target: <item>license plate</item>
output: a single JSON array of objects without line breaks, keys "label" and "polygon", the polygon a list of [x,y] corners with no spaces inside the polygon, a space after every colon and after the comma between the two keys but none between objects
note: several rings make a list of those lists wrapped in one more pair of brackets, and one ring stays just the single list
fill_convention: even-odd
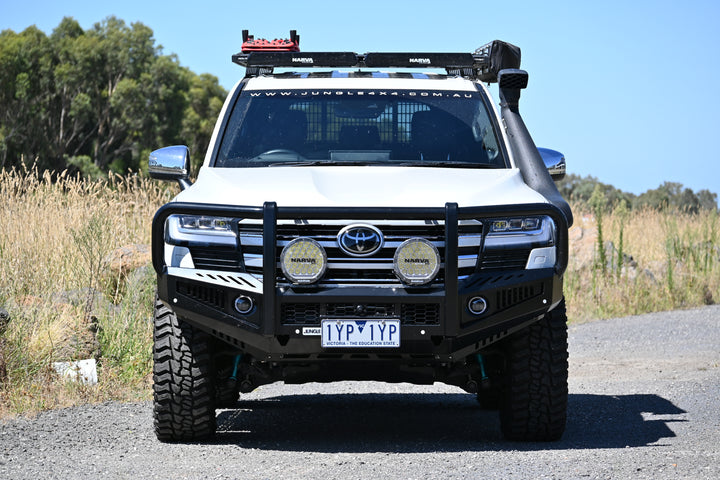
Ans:
[{"label": "license plate", "polygon": [[322,323],[322,348],[359,348],[400,347],[400,319],[369,320],[361,319],[324,319]]}]

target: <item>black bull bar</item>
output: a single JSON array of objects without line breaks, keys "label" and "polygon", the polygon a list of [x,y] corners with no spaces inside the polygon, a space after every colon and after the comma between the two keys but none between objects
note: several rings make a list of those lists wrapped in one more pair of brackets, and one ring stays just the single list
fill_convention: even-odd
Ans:
[{"label": "black bull bar", "polygon": [[[471,343],[480,338],[485,338],[497,331],[511,332],[533,321],[551,306],[544,299],[541,306],[535,305],[530,313],[513,308],[481,326],[462,325],[460,296],[484,282],[470,279],[461,286],[458,277],[458,221],[473,219],[484,221],[495,218],[547,215],[556,223],[556,263],[554,269],[523,271],[523,281],[542,281],[551,292],[553,306],[562,296],[562,277],[568,262],[568,245],[567,222],[562,212],[555,206],[545,203],[514,205],[460,207],[455,203],[446,203],[444,208],[388,207],[279,207],[273,202],[267,202],[261,207],[171,202],[160,208],[154,217],[152,225],[152,248],[153,266],[158,275],[161,300],[170,301],[161,294],[167,291],[167,267],[164,262],[164,231],[166,220],[172,214],[219,216],[263,220],[263,282],[260,302],[261,326],[254,334],[272,336],[287,331],[280,326],[277,296],[311,296],[326,301],[369,301],[373,298],[396,298],[409,295],[404,290],[366,287],[359,289],[337,287],[331,295],[315,293],[299,294],[278,289],[276,284],[277,232],[277,220],[311,219],[316,220],[443,220],[445,227],[445,280],[443,290],[432,294],[435,301],[441,296],[445,320],[442,330],[443,335],[450,338],[473,333],[463,344]],[[189,320],[201,327],[213,329],[199,320],[191,318]],[[506,284],[519,281],[507,278]],[[495,279],[499,286],[503,280]]]}]

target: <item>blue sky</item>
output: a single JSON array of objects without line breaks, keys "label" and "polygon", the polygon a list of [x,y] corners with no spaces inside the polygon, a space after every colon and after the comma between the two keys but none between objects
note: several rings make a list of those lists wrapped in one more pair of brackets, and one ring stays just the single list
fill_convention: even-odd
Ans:
[{"label": "blue sky", "polygon": [[720,152],[714,144],[720,136],[720,53],[720,1],[605,1],[601,2],[463,1],[377,1],[344,2],[315,0],[242,2],[207,0],[164,2],[126,0],[115,2],[77,0],[54,1],[0,0],[0,29],[20,31],[33,24],[49,34],[65,16],[74,17],[85,30],[112,14],[130,23],[141,22],[152,29],[165,54],[176,53],[181,63],[197,73],[214,73],[227,90],[245,73],[229,59],[241,48],[241,30],[248,29],[258,37],[286,37],[290,29],[298,30],[303,50],[398,51],[471,51],[492,39],[502,39],[522,47],[522,67],[531,74],[528,89],[524,91],[520,109],[537,145],[561,150],[566,156],[569,172],[594,176],[606,183],[637,194],[668,181],[679,182],[694,190],[707,189],[720,194]]}]

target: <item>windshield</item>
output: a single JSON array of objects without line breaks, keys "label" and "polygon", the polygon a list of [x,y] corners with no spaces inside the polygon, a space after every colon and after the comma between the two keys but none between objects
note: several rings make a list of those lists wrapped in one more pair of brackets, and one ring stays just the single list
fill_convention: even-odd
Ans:
[{"label": "windshield", "polygon": [[227,124],[214,167],[243,167],[293,165],[401,165],[467,167],[474,168],[506,168],[506,163],[500,149],[495,130],[480,92],[474,91],[348,90],[262,90],[258,91],[248,90],[240,94]]}]

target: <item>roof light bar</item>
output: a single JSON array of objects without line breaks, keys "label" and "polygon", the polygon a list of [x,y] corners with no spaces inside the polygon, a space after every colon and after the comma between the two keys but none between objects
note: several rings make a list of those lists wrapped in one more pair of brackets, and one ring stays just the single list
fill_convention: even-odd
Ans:
[{"label": "roof light bar", "polygon": [[375,68],[407,68],[411,67],[420,68],[472,68],[476,61],[473,55],[469,53],[386,53],[372,52],[365,55],[364,59],[366,67]]},{"label": "roof light bar", "polygon": [[474,53],[428,53],[406,52],[391,53],[383,52],[372,52],[360,55],[352,52],[299,52],[299,36],[294,29],[290,31],[290,39],[268,41],[263,39],[256,40],[243,29],[243,44],[241,52],[232,56],[233,62],[247,68],[246,77],[272,73],[274,67],[292,67],[311,68],[315,67],[350,68],[443,68],[451,75],[459,75],[491,83],[498,82],[498,72],[503,69],[516,69],[520,67],[521,52],[519,47],[502,41],[496,40],[476,49]]},{"label": "roof light bar", "polygon": [[246,67],[329,67],[348,68],[358,66],[358,55],[352,52],[286,52],[254,51],[247,54],[240,53],[232,56],[233,62]]}]

